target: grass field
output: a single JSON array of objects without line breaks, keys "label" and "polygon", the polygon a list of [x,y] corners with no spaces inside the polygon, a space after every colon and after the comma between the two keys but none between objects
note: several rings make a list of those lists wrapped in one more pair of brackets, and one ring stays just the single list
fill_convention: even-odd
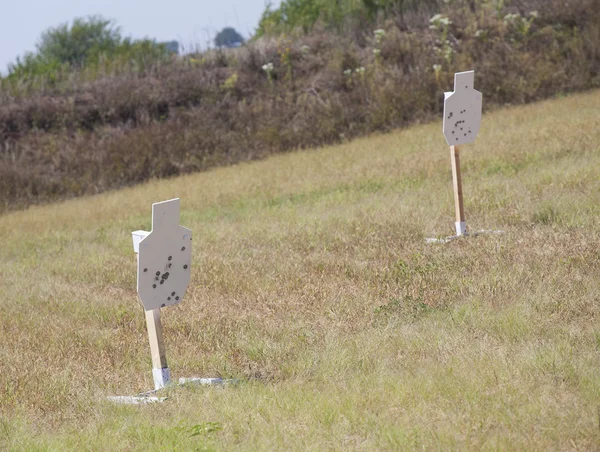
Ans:
[{"label": "grass field", "polygon": [[[463,239],[444,245],[425,244],[425,237],[452,234],[454,225],[449,152],[437,123],[321,149],[276,156],[266,160],[148,184],[120,191],[0,216],[0,450],[394,450],[403,449],[600,450],[600,91],[487,114],[476,144],[463,147],[462,162],[467,221],[471,229],[503,229],[507,233]],[[194,262],[192,282],[183,303],[162,313],[172,376],[234,377],[242,383],[228,388],[172,388],[165,404],[139,407],[112,405],[105,396],[134,394],[151,388],[151,366],[143,313],[135,291],[135,259],[130,238],[133,230],[150,228],[151,203],[179,196],[182,200],[182,224],[194,230]]]}]

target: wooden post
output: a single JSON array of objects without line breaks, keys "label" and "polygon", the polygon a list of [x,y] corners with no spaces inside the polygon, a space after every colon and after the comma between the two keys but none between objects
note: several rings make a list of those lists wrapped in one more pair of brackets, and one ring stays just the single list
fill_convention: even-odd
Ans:
[{"label": "wooden post", "polygon": [[166,386],[170,381],[170,372],[167,363],[165,346],[164,343],[160,308],[152,310],[145,311],[149,341],[151,351],[155,389],[160,389]]},{"label": "wooden post", "polygon": [[160,369],[168,367],[166,357],[161,320],[161,315],[160,308],[157,309],[146,311],[146,319],[149,339],[152,359],[153,368]]},{"label": "wooden post", "polygon": [[454,145],[450,146],[452,170],[453,176],[453,186],[455,202],[456,221],[455,225],[456,229],[457,236],[466,235],[466,221],[464,211],[463,200],[462,183],[460,170],[459,147]]}]

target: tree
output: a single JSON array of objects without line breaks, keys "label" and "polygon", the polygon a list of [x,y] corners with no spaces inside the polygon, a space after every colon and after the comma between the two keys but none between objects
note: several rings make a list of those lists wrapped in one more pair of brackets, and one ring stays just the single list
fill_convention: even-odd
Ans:
[{"label": "tree", "polygon": [[166,51],[172,54],[174,54],[178,55],[179,53],[179,48],[180,46],[178,41],[174,40],[172,41],[168,41],[159,43],[159,45],[163,45]]},{"label": "tree", "polygon": [[225,27],[215,36],[214,42],[216,47],[227,47],[229,48],[234,47],[238,47],[244,43],[244,39],[234,28],[230,27]]},{"label": "tree", "polygon": [[73,69],[97,67],[101,64],[107,64],[116,63],[122,67],[129,65],[134,66],[139,73],[150,67],[157,61],[168,58],[173,52],[166,48],[175,49],[176,42],[162,44],[150,39],[135,40],[121,37],[120,29],[111,21],[98,16],[91,16],[87,18],[76,18],[71,25],[65,23],[43,32],[37,45],[37,52],[25,54],[24,58],[19,58],[8,66],[8,78],[13,81],[21,79],[41,76],[45,78],[47,82],[53,83],[61,77],[61,73],[65,73]]},{"label": "tree", "polygon": [[327,6],[331,3],[334,7],[338,6],[339,0],[298,0],[283,0],[280,4],[278,8],[273,9],[272,4],[268,3],[259,21],[256,37],[259,37],[265,34],[276,34],[282,31],[282,27],[292,29],[296,27],[301,27],[306,34],[325,10]]},{"label": "tree", "polygon": [[365,23],[371,26],[377,19],[380,14],[384,17],[396,16],[402,18],[405,13],[411,11],[425,11],[438,10],[442,2],[446,3],[450,0],[282,0],[277,8],[273,8],[272,3],[267,3],[259,22],[255,37],[259,37],[268,34],[275,35],[289,32],[295,29],[300,29],[306,34],[317,22],[321,22],[327,28],[343,32],[345,25],[351,23]]},{"label": "tree", "polygon": [[114,25],[113,21],[97,16],[92,16],[86,19],[82,18],[75,18],[71,27],[67,22],[55,28],[51,28],[42,33],[40,40],[36,47],[40,58],[46,62],[54,61],[60,64],[66,63],[72,66],[83,66],[89,59],[98,57],[101,53],[110,54],[123,42],[119,28]]}]

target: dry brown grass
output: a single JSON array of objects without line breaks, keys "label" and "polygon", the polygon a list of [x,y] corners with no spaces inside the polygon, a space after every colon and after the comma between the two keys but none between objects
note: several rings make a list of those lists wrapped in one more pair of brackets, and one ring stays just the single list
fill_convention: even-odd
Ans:
[{"label": "dry brown grass", "polygon": [[[424,237],[453,232],[449,155],[438,123],[363,139],[338,146],[274,157],[264,160],[15,213],[0,217],[0,414],[0,443],[3,449],[80,450],[232,450],[511,449],[515,450],[594,449],[600,444],[598,411],[600,394],[599,193],[600,91],[487,114],[477,144],[462,148],[467,220],[472,229],[502,228],[507,234],[464,239],[442,246],[424,244]],[[149,228],[151,203],[177,196],[182,198],[182,224],[195,230],[193,279],[184,303],[163,313],[170,366],[175,377],[197,375],[241,378],[243,384],[225,389],[179,388],[169,390],[170,400],[161,406],[116,407],[103,400],[106,395],[136,393],[151,386],[150,360],[142,310],[137,300],[130,231]]]}]

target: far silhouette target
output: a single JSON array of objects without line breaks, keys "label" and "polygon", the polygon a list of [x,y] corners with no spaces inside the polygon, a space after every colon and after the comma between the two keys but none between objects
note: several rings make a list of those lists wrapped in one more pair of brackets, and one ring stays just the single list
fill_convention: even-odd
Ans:
[{"label": "far silhouette target", "polygon": [[474,81],[475,75],[474,71],[455,73],[455,81],[454,92],[446,92],[445,97],[443,123],[443,133],[450,147],[453,178],[453,185],[455,201],[456,220],[455,225],[457,236],[467,235],[467,230],[464,209],[462,184],[460,168],[459,145],[471,143],[475,140],[481,126],[482,112],[482,94],[474,89]]},{"label": "far silhouette target", "polygon": [[175,199],[153,204],[152,213],[152,231],[148,233],[144,231],[137,231],[133,233],[134,239],[134,247],[138,253],[138,281],[137,288],[140,299],[146,311],[177,304],[181,302],[190,282],[191,260],[192,231],[179,225],[180,217],[180,199]]},{"label": "far silhouette target", "polygon": [[474,71],[455,73],[455,81],[454,92],[446,92],[445,96],[443,126],[443,132],[448,144],[452,146],[473,143],[480,129],[482,116],[482,94],[478,91],[474,89],[474,81],[475,75]]}]

